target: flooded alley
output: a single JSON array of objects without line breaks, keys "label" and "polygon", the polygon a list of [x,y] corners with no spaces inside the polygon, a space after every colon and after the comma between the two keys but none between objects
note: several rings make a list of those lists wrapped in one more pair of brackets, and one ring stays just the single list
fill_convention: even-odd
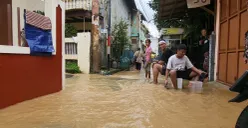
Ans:
[{"label": "flooded alley", "polygon": [[212,84],[206,85],[202,94],[191,93],[186,90],[181,91],[172,89],[168,90],[161,85],[154,85],[144,80],[142,75],[134,71],[122,72],[111,76],[89,75],[77,75],[67,79],[67,84],[65,90],[58,93],[46,96],[18,104],[2,110],[0,110],[0,128],[233,128],[239,114],[248,102],[240,104],[228,103],[228,100],[237,95],[230,92],[224,87],[220,87],[221,85]]}]

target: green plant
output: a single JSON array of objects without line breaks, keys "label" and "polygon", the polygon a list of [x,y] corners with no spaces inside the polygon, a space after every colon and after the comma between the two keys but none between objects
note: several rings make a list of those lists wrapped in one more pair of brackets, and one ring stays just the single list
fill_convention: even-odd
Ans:
[{"label": "green plant", "polygon": [[70,37],[77,36],[77,30],[72,24],[66,23],[65,26],[65,37],[69,38]]},{"label": "green plant", "polygon": [[66,72],[69,73],[75,74],[76,73],[82,73],[80,70],[79,66],[78,66],[76,61],[69,61],[67,62],[66,63]]},{"label": "green plant", "polygon": [[[154,20],[158,28],[158,29],[165,28],[174,28],[172,27],[180,28],[184,28],[186,32],[185,33],[184,37],[186,38],[190,35],[195,34],[193,33],[196,29],[197,30],[199,34],[200,31],[198,30],[204,28],[210,29],[211,23],[206,24],[210,19],[211,16],[205,11],[204,11],[200,8],[192,9],[188,9],[184,12],[182,12],[180,13],[185,15],[179,15],[174,17],[173,15],[177,15],[178,14],[173,14],[172,17],[164,18],[160,17],[159,13],[160,7],[160,1],[162,0],[151,0],[151,1],[149,4],[152,9],[156,12],[154,16]],[[214,4],[210,4],[212,5],[205,6],[209,9],[214,10]]]},{"label": "green plant", "polygon": [[112,54],[115,59],[120,59],[120,55],[121,56],[123,52],[126,47],[130,47],[128,33],[128,22],[127,24],[124,20],[120,20],[120,22],[118,22],[118,23],[114,25],[112,33],[113,37],[114,37],[113,42],[112,48],[113,48]]},{"label": "green plant", "polygon": [[38,10],[32,12],[35,12],[44,16],[46,14],[42,11]]}]

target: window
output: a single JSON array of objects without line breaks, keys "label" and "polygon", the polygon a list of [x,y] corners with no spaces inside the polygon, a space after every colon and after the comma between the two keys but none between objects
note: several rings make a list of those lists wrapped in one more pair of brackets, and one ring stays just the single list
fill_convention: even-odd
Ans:
[{"label": "window", "polygon": [[12,0],[1,0],[0,5],[0,29],[1,27],[0,36],[1,42],[0,40],[0,45],[12,45],[12,7],[11,9],[12,4]]},{"label": "window", "polygon": [[132,39],[132,44],[137,44],[137,39]]},{"label": "window", "polygon": [[[25,38],[25,31],[23,32],[25,24],[24,17],[24,9],[31,11],[46,13],[44,14],[51,19],[53,25],[52,32],[52,38],[55,51],[56,51],[56,7],[61,4],[63,8],[64,4],[64,3],[59,0],[0,0],[0,31],[0,55],[1,53],[14,54],[30,54],[30,49],[27,44],[23,38],[24,36]],[[65,18],[64,16],[63,14],[63,18]],[[56,52],[54,52],[55,56]],[[64,7],[63,10],[64,12]]]}]

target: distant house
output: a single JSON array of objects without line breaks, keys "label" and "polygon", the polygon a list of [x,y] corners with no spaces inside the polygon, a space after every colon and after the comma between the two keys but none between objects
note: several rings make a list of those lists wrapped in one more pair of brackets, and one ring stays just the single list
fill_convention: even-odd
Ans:
[{"label": "distant house", "polygon": [[[0,5],[0,13],[1,11],[0,20],[0,29],[1,27],[0,36],[1,39],[0,44],[0,100],[0,109],[23,101],[32,99],[41,96],[53,93],[60,91],[63,87],[64,83],[64,65],[62,57],[64,50],[62,49],[64,40],[64,22],[65,18],[64,13],[64,3],[60,0],[1,0]],[[30,47],[22,47],[23,41],[22,42],[21,32],[24,27],[24,8],[28,11],[35,11],[44,12],[46,17],[50,18],[52,26],[51,30],[53,46],[55,50],[52,55],[47,57],[41,56],[30,56]]]},{"label": "distant house", "polygon": [[141,22],[144,21],[146,21],[146,19],[142,14],[140,11],[134,10],[133,9],[132,17],[132,21],[131,28],[132,28],[131,32],[132,46],[132,50],[135,51],[136,51],[137,48],[141,48],[141,50],[144,50],[143,46],[144,46],[146,38],[146,36],[149,32],[145,25]]},{"label": "distant house", "polygon": [[123,0],[112,0],[112,11],[111,9],[112,14],[111,17],[112,21],[112,25],[113,25],[122,19],[122,20],[126,21],[129,25],[128,30],[128,36],[130,37],[131,49],[131,50],[135,51],[138,47],[142,48],[142,44],[143,40],[141,39],[142,27],[142,20],[146,20],[144,16],[142,14],[137,8],[134,0],[127,0],[129,1]]},{"label": "distant house", "polygon": [[[122,20],[128,24],[128,36],[130,40],[126,42],[131,44],[131,50],[135,50],[139,47],[143,48],[142,47],[142,43],[144,43],[146,32],[145,28],[141,21],[146,20],[142,14],[138,11],[134,0],[111,0],[111,10],[109,8],[109,0],[99,0],[100,8],[99,6],[100,14],[99,12],[100,18],[100,24],[99,28],[100,32],[100,42],[101,60],[102,66],[107,66],[107,47],[106,43],[107,39],[107,35],[106,31],[109,25],[109,11],[111,11],[111,31],[114,29],[114,25],[118,23]],[[91,36],[92,8],[92,0],[64,0],[66,4],[66,23],[73,25],[76,29],[78,33],[74,38],[66,39],[65,50],[65,60],[77,60],[79,66],[81,70],[85,73],[89,73],[90,63],[90,50],[89,50],[91,42]],[[76,44],[74,39],[78,39]],[[81,35],[79,38],[79,34]]]},{"label": "distant house", "polygon": [[[66,24],[72,25],[76,30],[77,34],[72,37],[73,36],[66,37],[65,48],[65,60],[68,61],[76,61],[82,72],[87,74],[90,73],[90,49],[91,43],[92,15],[92,0],[62,0],[66,2],[65,3],[66,13],[65,12],[66,20]],[[102,45],[101,44],[100,48],[102,52],[102,63],[105,59],[106,61],[104,54],[105,48],[106,50],[105,40],[101,39],[100,41]],[[100,28],[103,28],[103,16],[100,15]],[[103,6],[104,0],[99,0],[100,6],[101,8],[102,4]]]}]

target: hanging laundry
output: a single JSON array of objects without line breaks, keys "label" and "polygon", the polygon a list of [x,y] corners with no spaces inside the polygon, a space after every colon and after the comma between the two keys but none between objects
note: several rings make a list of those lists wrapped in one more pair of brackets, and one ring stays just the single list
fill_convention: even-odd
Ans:
[{"label": "hanging laundry", "polygon": [[44,16],[34,12],[24,10],[25,28],[25,33],[26,39],[30,48],[31,54],[31,55],[42,56],[52,55],[52,54],[54,51],[53,43],[52,39],[52,35],[51,30],[52,30],[52,26],[50,18]]}]

